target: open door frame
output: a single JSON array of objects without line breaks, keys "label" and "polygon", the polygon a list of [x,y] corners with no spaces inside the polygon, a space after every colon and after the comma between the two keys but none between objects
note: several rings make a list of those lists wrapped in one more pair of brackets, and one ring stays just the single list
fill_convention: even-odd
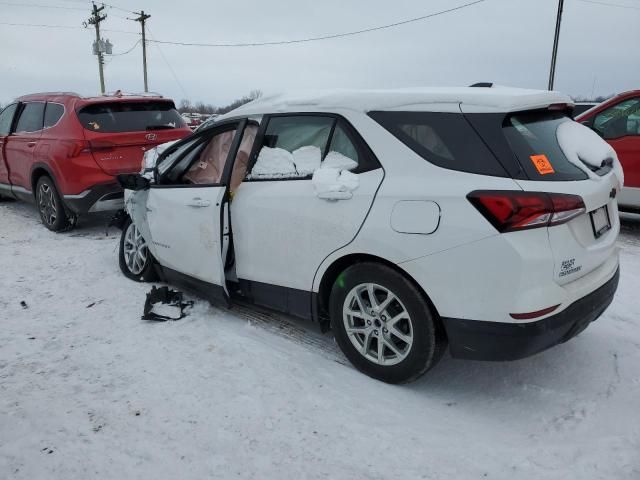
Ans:
[{"label": "open door frame", "polygon": [[[247,124],[247,119],[243,119],[230,122],[225,122],[211,128],[211,133],[215,135],[216,127],[223,127],[232,123],[237,124],[236,132],[226,159],[220,184],[215,186],[224,187],[224,192],[220,200],[220,204],[214,206],[219,212],[219,237],[220,253],[219,264],[221,269],[219,277],[220,285],[199,279],[164,265],[158,264],[157,269],[160,276],[169,283],[178,285],[203,297],[213,303],[223,301],[226,305],[230,305],[230,297],[226,286],[225,269],[231,243],[230,211],[229,206],[230,199],[229,184],[234,161]],[[159,189],[187,189],[193,187],[199,187],[206,188],[206,185],[195,186],[191,185],[164,185],[160,183],[151,185],[150,190]],[[153,233],[150,228],[151,242],[154,242]]]}]

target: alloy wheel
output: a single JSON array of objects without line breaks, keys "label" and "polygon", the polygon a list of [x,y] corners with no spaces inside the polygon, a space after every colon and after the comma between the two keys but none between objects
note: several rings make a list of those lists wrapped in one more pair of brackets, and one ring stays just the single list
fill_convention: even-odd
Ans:
[{"label": "alloy wheel", "polygon": [[388,288],[372,283],[365,283],[355,286],[346,296],[343,306],[343,322],[348,338],[359,353],[370,361],[379,365],[388,366],[397,364],[404,360],[410,352],[414,336],[412,320],[406,308],[397,296]]},{"label": "alloy wheel", "polygon": [[124,244],[124,257],[128,270],[135,275],[141,274],[146,265],[148,254],[148,250],[147,245],[141,233],[133,223],[130,223],[125,233]]},{"label": "alloy wheel", "polygon": [[46,183],[42,183],[39,188],[38,193],[38,207],[44,222],[49,226],[54,225],[58,216],[58,207],[54,192],[51,186]]}]

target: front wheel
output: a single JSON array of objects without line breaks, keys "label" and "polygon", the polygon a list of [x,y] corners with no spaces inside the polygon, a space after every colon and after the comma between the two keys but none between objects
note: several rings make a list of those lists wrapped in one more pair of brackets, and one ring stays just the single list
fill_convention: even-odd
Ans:
[{"label": "front wheel", "polygon": [[119,256],[119,266],[124,275],[130,279],[140,282],[148,282],[156,279],[153,263],[154,263],[153,257],[142,234],[132,221],[131,218],[127,218],[123,226],[120,243]]},{"label": "front wheel", "polygon": [[386,266],[373,263],[362,263],[351,266],[340,275],[333,286],[330,299],[330,309],[331,323],[338,345],[354,366],[367,375],[389,383],[405,383],[415,380],[436,364],[445,348],[446,341],[429,306],[418,289],[400,273]]}]

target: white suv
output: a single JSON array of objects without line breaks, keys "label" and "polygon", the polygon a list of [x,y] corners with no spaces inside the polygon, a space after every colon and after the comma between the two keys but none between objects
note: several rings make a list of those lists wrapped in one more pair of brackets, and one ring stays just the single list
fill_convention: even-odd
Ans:
[{"label": "white suv", "polygon": [[601,314],[613,299],[619,276],[616,240],[619,230],[616,196],[623,182],[622,171],[614,151],[592,131],[570,120],[571,99],[559,93],[484,86],[464,88],[379,91],[346,91],[262,98],[229,113],[210,126],[167,148],[148,168],[151,176],[123,176],[129,216],[121,237],[120,264],[125,276],[138,280],[162,279],[191,289],[208,299],[230,302],[237,298],[318,322],[325,329],[331,328],[342,351],[360,371],[383,381],[395,383],[411,381],[435,365],[448,345],[453,357],[489,360],[511,360],[531,355],[574,337]]}]

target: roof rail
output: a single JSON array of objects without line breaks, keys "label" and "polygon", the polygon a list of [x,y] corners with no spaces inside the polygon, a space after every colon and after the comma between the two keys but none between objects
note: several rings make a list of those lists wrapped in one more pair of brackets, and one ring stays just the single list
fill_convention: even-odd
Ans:
[{"label": "roof rail", "polygon": [[491,88],[493,87],[493,83],[491,82],[480,82],[470,85],[470,87],[485,88]]},{"label": "roof rail", "polygon": [[69,96],[80,97],[79,93],[68,91],[53,91],[49,92],[40,92],[32,93],[20,96],[19,98],[35,96],[41,96],[46,95],[50,96],[59,95],[57,96],[65,95]]}]

